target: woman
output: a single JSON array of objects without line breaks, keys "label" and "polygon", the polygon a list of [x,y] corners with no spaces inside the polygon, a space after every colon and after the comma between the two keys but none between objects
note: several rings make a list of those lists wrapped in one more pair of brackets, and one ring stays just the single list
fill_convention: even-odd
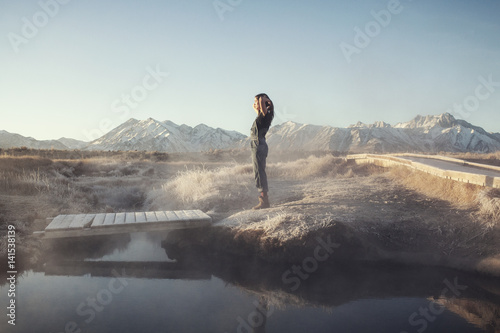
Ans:
[{"label": "woman", "polygon": [[251,129],[251,144],[253,167],[255,176],[256,186],[260,193],[259,200],[259,204],[252,209],[261,209],[270,207],[268,196],[268,185],[266,171],[266,160],[268,153],[268,148],[265,137],[268,131],[274,116],[274,106],[267,94],[260,94],[255,97],[253,107],[257,114],[257,117],[254,122]]}]

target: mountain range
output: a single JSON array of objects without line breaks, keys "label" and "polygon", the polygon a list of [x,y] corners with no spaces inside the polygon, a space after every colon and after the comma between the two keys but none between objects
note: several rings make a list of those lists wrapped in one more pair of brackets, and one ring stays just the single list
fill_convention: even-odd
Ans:
[{"label": "mountain range", "polygon": [[[338,151],[387,153],[400,152],[491,152],[500,150],[500,133],[490,133],[461,119],[455,119],[449,112],[438,115],[418,116],[410,121],[391,125],[384,122],[376,122],[372,124],[357,123],[346,128],[295,123],[291,121],[272,126],[267,135],[267,141],[271,149],[311,151],[328,150]],[[130,119],[101,137],[89,143],[72,139],[64,138],[53,140],[40,141],[4,131],[0,131],[0,148],[4,148],[25,146],[29,148],[48,149],[123,150],[141,150],[171,152],[188,152],[207,151],[211,149],[240,149],[249,147],[249,137],[238,132],[225,130],[220,128],[215,129],[203,124],[192,127],[185,125],[178,125],[170,121],[160,121],[151,118],[144,120]]]},{"label": "mountain range", "polygon": [[[268,133],[267,138],[269,146],[279,150],[330,150],[337,151],[386,153],[403,152],[438,152],[442,151],[453,152],[490,152],[500,150],[500,133],[489,133],[484,130],[465,121],[456,119],[449,112],[440,115],[418,116],[410,121],[397,124],[393,126],[384,122],[376,122],[372,124],[366,124],[359,122],[346,128],[300,124],[289,122],[272,127]],[[245,142],[242,146],[250,143]]]},{"label": "mountain range", "polygon": [[61,138],[57,140],[37,140],[31,137],[26,137],[19,134],[11,133],[0,129],[0,148],[6,149],[16,147],[25,147],[35,149],[59,149],[63,150],[72,149],[79,149],[84,147],[88,145],[88,143],[81,141],[73,139],[65,138]]},{"label": "mountain range", "polygon": [[98,139],[91,142],[85,149],[94,150],[142,150],[172,152],[189,152],[206,151],[212,149],[222,149],[231,147],[240,141],[246,138],[246,136],[236,131],[229,131],[219,128],[215,129],[203,124],[198,125],[194,128],[186,125],[177,125],[170,121],[165,121],[161,122],[151,118],[143,120],[130,119]]}]

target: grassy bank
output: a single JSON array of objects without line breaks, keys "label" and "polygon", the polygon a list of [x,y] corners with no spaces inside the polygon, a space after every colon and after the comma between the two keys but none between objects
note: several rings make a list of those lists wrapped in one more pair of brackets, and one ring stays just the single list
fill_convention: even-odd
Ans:
[{"label": "grassy bank", "polygon": [[479,221],[484,224],[485,229],[488,230],[496,226],[500,226],[500,190],[498,189],[484,187],[477,185],[465,183],[439,177],[416,170],[401,166],[390,168],[388,176],[407,187],[414,189],[430,197],[445,200],[460,208],[468,208],[476,210],[476,216]]},{"label": "grassy bank", "polygon": [[332,230],[344,247],[338,251],[339,259],[395,260],[410,263],[439,265],[500,275],[499,247],[500,233],[498,218],[500,210],[498,191],[474,185],[448,180],[405,168],[383,169],[371,166],[358,167],[331,156],[323,156],[282,163],[270,164],[268,168],[272,182],[270,194],[274,204],[271,209],[260,212],[246,211],[255,200],[252,190],[251,168],[238,165],[215,170],[200,169],[181,173],[157,190],[149,193],[146,203],[154,210],[159,207],[201,209],[208,211],[218,221],[211,230],[193,234],[193,242],[204,242],[209,250],[227,251],[239,254],[252,253],[266,259],[281,261],[299,258],[314,250],[314,240],[318,235],[327,234]]},{"label": "grassy bank", "polygon": [[[14,224],[18,231],[21,255],[28,262],[37,262],[42,256],[38,250],[38,241],[29,237],[34,229],[33,221],[62,214],[162,210],[200,209],[210,214],[215,222],[214,228],[195,239],[205,239],[206,245],[224,251],[252,254],[275,260],[297,260],[315,248],[316,237],[329,234],[343,246],[335,254],[345,258],[389,258],[405,252],[408,258],[413,253],[428,254],[472,260],[491,258],[498,254],[500,202],[498,191],[484,189],[480,187],[446,180],[401,168],[388,170],[371,165],[357,165],[331,154],[320,153],[304,158],[302,152],[296,155],[284,154],[281,162],[275,154],[267,166],[270,183],[271,209],[256,212],[249,210],[257,201],[257,193],[253,180],[253,172],[246,152],[212,152],[171,156],[164,160],[155,155],[138,155],[134,158],[133,152],[119,155],[78,158],[48,158],[41,155],[18,156],[4,155],[0,157],[0,230],[5,231],[8,224]],[[0,251],[6,251],[4,232],[2,232]]]},{"label": "grassy bank", "polygon": [[[15,225],[18,256],[21,265],[29,265],[44,256],[39,251],[39,241],[30,237],[35,228],[42,228],[46,218],[64,214],[112,212],[118,212],[134,210],[142,210],[147,191],[153,186],[161,186],[163,179],[178,171],[179,166],[170,167],[164,162],[140,159],[134,160],[107,157],[97,157],[81,159],[52,159],[39,156],[0,156],[0,228],[1,232],[0,249],[1,261],[5,260],[7,225]],[[39,225],[35,227],[35,221],[42,221]]]}]

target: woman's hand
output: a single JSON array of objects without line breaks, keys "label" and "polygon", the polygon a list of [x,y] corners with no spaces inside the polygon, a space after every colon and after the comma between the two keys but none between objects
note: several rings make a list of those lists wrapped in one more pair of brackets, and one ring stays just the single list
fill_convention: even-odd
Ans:
[{"label": "woman's hand", "polygon": [[260,101],[256,98],[255,98],[253,106],[253,108],[256,112],[258,116],[261,112],[260,107]]},{"label": "woman's hand", "polygon": [[260,112],[259,108],[257,107],[255,103],[254,102],[253,108],[258,115]]},{"label": "woman's hand", "polygon": [[267,103],[271,101],[267,98],[265,97],[261,97],[259,98],[255,98],[254,102],[253,107],[257,114],[258,115],[262,114],[265,117],[267,113]]}]

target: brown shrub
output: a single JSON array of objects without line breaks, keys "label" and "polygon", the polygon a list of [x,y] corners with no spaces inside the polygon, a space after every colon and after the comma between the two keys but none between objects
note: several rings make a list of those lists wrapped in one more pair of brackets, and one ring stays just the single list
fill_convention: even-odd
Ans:
[{"label": "brown shrub", "polygon": [[479,213],[482,218],[486,220],[486,224],[491,227],[496,225],[500,225],[500,189],[486,189],[478,193],[478,197],[477,195],[479,206]]},{"label": "brown shrub", "polygon": [[24,170],[36,170],[41,168],[45,169],[53,164],[52,160],[46,158],[38,157],[10,157],[0,156],[0,172],[18,172]]}]

